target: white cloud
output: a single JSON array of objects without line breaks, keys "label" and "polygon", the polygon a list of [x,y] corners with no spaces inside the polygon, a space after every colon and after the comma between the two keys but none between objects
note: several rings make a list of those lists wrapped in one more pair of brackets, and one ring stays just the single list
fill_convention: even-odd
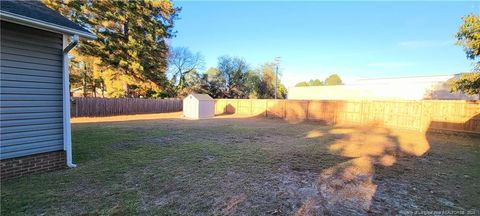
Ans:
[{"label": "white cloud", "polygon": [[400,47],[411,48],[428,48],[441,47],[451,45],[453,45],[454,41],[446,41],[426,40],[411,40],[409,41],[403,41],[398,43],[398,44]]}]

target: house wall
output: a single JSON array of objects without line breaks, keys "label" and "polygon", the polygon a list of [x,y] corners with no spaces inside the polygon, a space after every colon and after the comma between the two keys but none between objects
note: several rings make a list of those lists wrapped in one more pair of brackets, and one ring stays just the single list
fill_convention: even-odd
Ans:
[{"label": "house wall", "polygon": [[65,151],[61,150],[62,151],[56,151],[25,156],[21,157],[6,159],[0,161],[0,179],[7,179],[15,177],[23,176],[35,173],[41,173],[64,168],[66,163],[65,159]]},{"label": "house wall", "polygon": [[[2,21],[1,26],[1,48],[0,105],[1,109],[0,132],[0,160],[2,160],[2,168],[6,160],[10,161],[14,158],[19,158],[23,156],[34,156],[43,153],[63,151],[64,147],[63,138],[63,115],[62,92],[62,35]],[[61,162],[64,158],[64,154],[54,154]]]}]

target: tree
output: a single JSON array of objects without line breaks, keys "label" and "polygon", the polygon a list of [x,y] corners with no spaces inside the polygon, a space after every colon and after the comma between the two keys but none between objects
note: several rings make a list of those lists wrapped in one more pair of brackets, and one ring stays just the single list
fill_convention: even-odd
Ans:
[{"label": "tree", "polygon": [[93,90],[94,97],[97,97],[97,89],[100,89],[101,93],[101,97],[105,97],[106,88],[105,84],[105,80],[103,76],[103,71],[99,70],[94,70],[93,75],[92,84],[93,82],[93,87],[92,92]]},{"label": "tree", "polygon": [[190,73],[203,69],[204,65],[204,57],[199,53],[192,53],[188,48],[184,47],[178,47],[176,48],[172,48],[169,53],[168,61],[169,67],[169,72],[172,77],[171,80],[172,83],[177,86],[177,89],[182,89],[186,87],[186,83],[185,76]]},{"label": "tree", "polygon": [[318,79],[314,79],[316,80],[310,80],[308,84],[310,86],[322,86],[323,84],[323,82]]},{"label": "tree", "polygon": [[120,98],[125,96],[125,84],[132,86],[136,83],[131,77],[117,71],[109,68],[110,69],[107,69],[102,72],[102,76],[104,81],[106,92],[108,97]]},{"label": "tree", "polygon": [[256,71],[249,71],[247,74],[246,82],[245,86],[247,91],[246,93],[248,96],[248,98],[262,98],[262,96],[260,92],[259,94],[259,90],[263,84],[260,74]]},{"label": "tree", "polygon": [[262,98],[265,99],[270,98],[274,98],[275,94],[275,83],[276,79],[275,74],[275,64],[273,63],[266,63],[261,66],[258,72],[259,80],[257,91],[258,98]]},{"label": "tree", "polygon": [[202,89],[209,93],[208,94],[214,98],[223,98],[224,96],[224,91],[225,81],[221,75],[219,70],[216,68],[209,68],[206,72],[202,77]]},{"label": "tree", "polygon": [[[455,35],[457,39],[456,45],[462,45],[466,53],[468,59],[475,60],[480,54],[480,17],[475,14],[471,14],[466,16],[462,17],[464,23],[460,27],[459,32]],[[475,64],[475,70],[479,70],[480,65],[480,61]]]},{"label": "tree", "polygon": [[73,50],[74,56],[71,61],[70,68],[70,82],[72,88],[81,88],[83,92],[83,96],[86,97],[91,95],[97,97],[98,88],[102,93],[103,98],[106,90],[105,85],[104,78],[102,73],[104,69],[100,64],[100,60],[98,58],[91,56],[83,56],[75,55],[75,50]]},{"label": "tree", "polygon": [[318,79],[312,79],[307,82],[305,81],[300,82],[295,85],[295,87],[299,87],[314,86],[333,85],[341,85],[343,84],[341,79],[337,74],[333,74],[331,75],[325,79],[325,82],[323,82]]},{"label": "tree", "polygon": [[247,75],[249,68],[247,64],[243,59],[236,57],[223,56],[219,58],[218,67],[220,75],[224,81],[224,97],[231,98],[244,98],[247,96],[245,86]]},{"label": "tree", "polygon": [[191,93],[199,93],[203,94],[205,93],[209,94],[208,89],[205,88],[205,81],[202,74],[200,74],[195,71],[191,71],[186,74],[185,75],[185,83],[183,88],[177,90],[177,96],[181,96],[182,97],[186,96]]},{"label": "tree", "polygon": [[[280,98],[284,98],[282,91],[287,88],[285,88],[278,80],[278,84],[277,89],[275,89],[277,80],[276,79],[276,67],[275,63],[271,62],[273,63],[266,63],[262,65],[261,66],[257,73],[259,77],[259,81],[257,85],[257,97],[259,98],[266,99],[270,99],[275,97],[275,91],[277,91],[277,97]],[[279,77],[282,74],[278,74]]]},{"label": "tree", "polygon": [[470,73],[466,73],[462,74],[458,80],[454,81],[454,82],[451,87],[451,91],[454,92],[460,91],[465,93],[466,94],[471,96],[475,95],[479,95],[479,99],[480,97],[480,72],[474,72]]},{"label": "tree", "polygon": [[343,84],[341,79],[337,74],[333,74],[331,75],[325,79],[325,85],[341,85]]},{"label": "tree", "polygon": [[[57,10],[63,15],[68,17],[75,22],[91,30],[98,38],[93,41],[83,41],[78,48],[81,55],[95,56],[100,58],[104,66],[118,71],[134,79],[136,84],[132,85],[133,89],[143,91],[147,88],[164,88],[167,82],[166,77],[168,45],[165,40],[174,36],[173,28],[174,22],[180,9],[173,6],[169,0],[157,1],[130,1],[126,0],[110,1],[98,1],[92,0],[70,1],[44,0],[45,5]],[[127,95],[130,91],[128,83],[125,89]]]},{"label": "tree", "polygon": [[[459,31],[456,35],[457,39],[456,45],[462,45],[466,53],[468,59],[475,60],[480,54],[480,17],[475,14],[471,14],[462,18],[464,22],[460,27]],[[462,74],[460,78],[452,83],[451,90],[452,92],[461,91],[468,95],[480,95],[480,72],[474,72]],[[480,60],[475,63],[474,71],[480,71]]]},{"label": "tree", "polygon": [[312,79],[307,82],[305,81],[300,82],[295,85],[295,87],[299,87],[314,86],[323,86],[324,84],[325,83],[318,79]]},{"label": "tree", "polygon": [[298,83],[294,86],[297,87],[304,87],[309,86],[309,83],[305,82],[307,81],[303,81]]},{"label": "tree", "polygon": [[[265,99],[274,98],[275,92],[275,64],[271,63],[266,63],[254,70],[250,70],[246,62],[243,59],[224,56],[219,58],[219,69],[215,68],[209,68],[206,73],[201,76],[200,81],[201,88],[211,96],[215,98],[260,98]],[[277,94],[279,98],[285,98],[287,93],[285,86],[279,83]]]},{"label": "tree", "polygon": [[278,97],[281,99],[286,99],[287,97],[288,91],[286,87],[282,84],[279,84],[278,89],[278,94],[279,92]]}]

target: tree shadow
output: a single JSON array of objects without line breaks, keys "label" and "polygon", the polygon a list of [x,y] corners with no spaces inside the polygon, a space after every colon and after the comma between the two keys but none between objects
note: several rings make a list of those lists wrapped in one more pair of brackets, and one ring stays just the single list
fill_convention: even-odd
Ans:
[{"label": "tree shadow", "polygon": [[[327,145],[329,154],[315,155],[290,155],[319,167],[302,167],[318,172],[318,177],[314,184],[317,192],[304,201],[303,205],[298,210],[297,215],[316,215],[320,214],[351,215],[381,214],[386,213],[399,214],[401,210],[410,210],[415,207],[415,199],[410,196],[408,188],[413,186],[410,178],[399,184],[395,179],[389,179],[387,183],[382,179],[384,172],[393,172],[393,176],[400,177],[404,174],[414,173],[416,168],[413,162],[426,156],[431,149],[428,133],[437,131],[468,132],[475,134],[480,134],[480,117],[479,110],[473,110],[474,116],[465,116],[465,120],[450,120],[448,116],[444,117],[445,121],[436,121],[436,112],[449,108],[434,101],[425,105],[438,107],[426,113],[422,113],[429,121],[427,126],[423,125],[423,119],[411,119],[418,124],[417,128],[425,131],[411,131],[404,133],[397,129],[393,130],[389,127],[389,121],[398,121],[394,113],[387,112],[382,110],[379,117],[375,109],[382,108],[373,105],[366,108],[369,115],[366,125],[363,116],[355,116],[358,111],[356,107],[341,101],[310,101],[292,100],[282,101],[264,101],[265,112],[256,112],[251,118],[280,118],[292,124],[315,121],[320,124],[334,126],[329,129],[317,129],[301,132],[309,139],[317,139]],[[408,110],[398,110],[402,116],[419,107],[409,107]],[[357,117],[364,126],[353,126],[354,121]],[[242,114],[241,110],[231,113],[231,119]],[[243,107],[244,114],[253,109],[254,105],[250,107]],[[323,159],[327,157],[330,162],[326,168]],[[387,204],[395,209],[387,209],[381,204]],[[233,107],[238,107],[242,105],[231,101]],[[293,163],[297,160],[288,159],[284,161]],[[291,168],[297,168],[298,164],[290,164]],[[399,187],[397,191],[391,186],[395,184]],[[351,121],[343,122],[344,118]],[[379,170],[382,174],[376,175]]]},{"label": "tree shadow", "polygon": [[[338,215],[363,215],[372,213],[379,214],[385,213],[398,214],[399,212],[395,210],[382,209],[382,204],[397,205],[391,203],[400,200],[406,202],[398,206],[408,206],[410,201],[400,199],[410,195],[400,194],[406,191],[402,188],[387,191],[378,171],[406,169],[393,175],[400,176],[416,168],[412,164],[396,167],[403,160],[425,156],[431,149],[428,133],[419,132],[415,134],[409,133],[403,134],[375,122],[365,126],[357,126],[334,124],[342,120],[338,110],[347,109],[342,102],[315,101],[313,106],[306,107],[306,101],[274,102],[268,105],[268,100],[265,105],[267,111],[259,112],[249,118],[255,120],[259,118],[281,118],[292,124],[297,124],[303,122],[324,125],[334,125],[330,127],[319,127],[311,130],[297,131],[306,138],[321,143],[327,147],[327,151],[323,153],[304,153],[288,152],[290,159],[285,160],[292,169],[307,169],[314,172],[317,177],[314,183],[316,192],[305,200],[296,214],[301,215],[331,214]],[[451,122],[431,121],[427,131],[434,131],[445,128],[479,131],[480,113],[463,122]],[[222,112],[225,118],[236,118],[250,108],[249,112],[260,110],[261,106],[253,106],[237,110],[238,105],[229,103]],[[200,120],[197,125],[201,125],[212,120]],[[378,202],[377,199],[387,199],[386,203]],[[400,187],[410,187],[408,182]],[[145,119],[138,123],[146,124]],[[170,117],[163,120],[176,119]]]},{"label": "tree shadow", "polygon": [[[439,131],[435,126],[442,123],[441,128],[448,128],[467,129],[473,131],[479,131],[480,113],[462,123],[440,122],[431,122],[429,129],[425,132],[404,132],[383,127],[375,126],[343,127],[336,126],[327,131],[312,130],[306,133],[307,138],[324,139],[329,136],[336,135],[336,139],[334,139],[327,144],[329,150],[332,154],[344,157],[347,161],[340,162],[319,172],[315,185],[318,192],[307,199],[298,211],[296,215],[317,215],[321,214],[334,215],[400,214],[404,211],[420,210],[412,197],[418,196],[415,191],[416,184],[407,180],[403,175],[417,175],[415,163],[418,159],[425,160],[432,146],[430,139]],[[445,199],[436,197],[432,202],[447,209],[453,208],[453,203]],[[383,179],[386,172],[391,172],[391,179]],[[415,180],[427,180],[423,175]],[[452,130],[456,134],[458,131]],[[380,171],[380,175],[375,174]]]},{"label": "tree shadow", "polygon": [[[425,138],[416,138],[416,140],[410,140],[406,137],[400,137],[391,130],[387,128],[374,126],[362,127],[336,127],[324,132],[323,136],[317,139],[323,139],[330,136],[337,137],[326,144],[329,152],[334,155],[345,158],[344,161],[333,165],[320,171],[315,184],[314,182],[317,193],[308,198],[298,212],[301,215],[332,214],[353,214],[357,215],[367,214],[370,210],[378,185],[375,181],[375,171],[377,166],[386,167],[392,166],[397,162],[398,158],[412,155],[419,156],[428,151],[429,145]],[[308,131],[307,136],[313,133]]]}]

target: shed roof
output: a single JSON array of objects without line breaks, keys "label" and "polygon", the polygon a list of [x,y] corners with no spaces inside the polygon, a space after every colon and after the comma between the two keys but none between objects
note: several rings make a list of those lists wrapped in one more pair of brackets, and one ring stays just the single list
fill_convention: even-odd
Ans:
[{"label": "shed roof", "polygon": [[212,97],[207,94],[189,94],[192,96],[198,100],[201,101],[215,100]]},{"label": "shed roof", "polygon": [[76,35],[93,40],[96,36],[79,25],[71,21],[57,12],[49,8],[39,1],[26,1],[6,0],[2,0],[0,6],[0,19],[3,20],[32,27],[65,34]]}]

